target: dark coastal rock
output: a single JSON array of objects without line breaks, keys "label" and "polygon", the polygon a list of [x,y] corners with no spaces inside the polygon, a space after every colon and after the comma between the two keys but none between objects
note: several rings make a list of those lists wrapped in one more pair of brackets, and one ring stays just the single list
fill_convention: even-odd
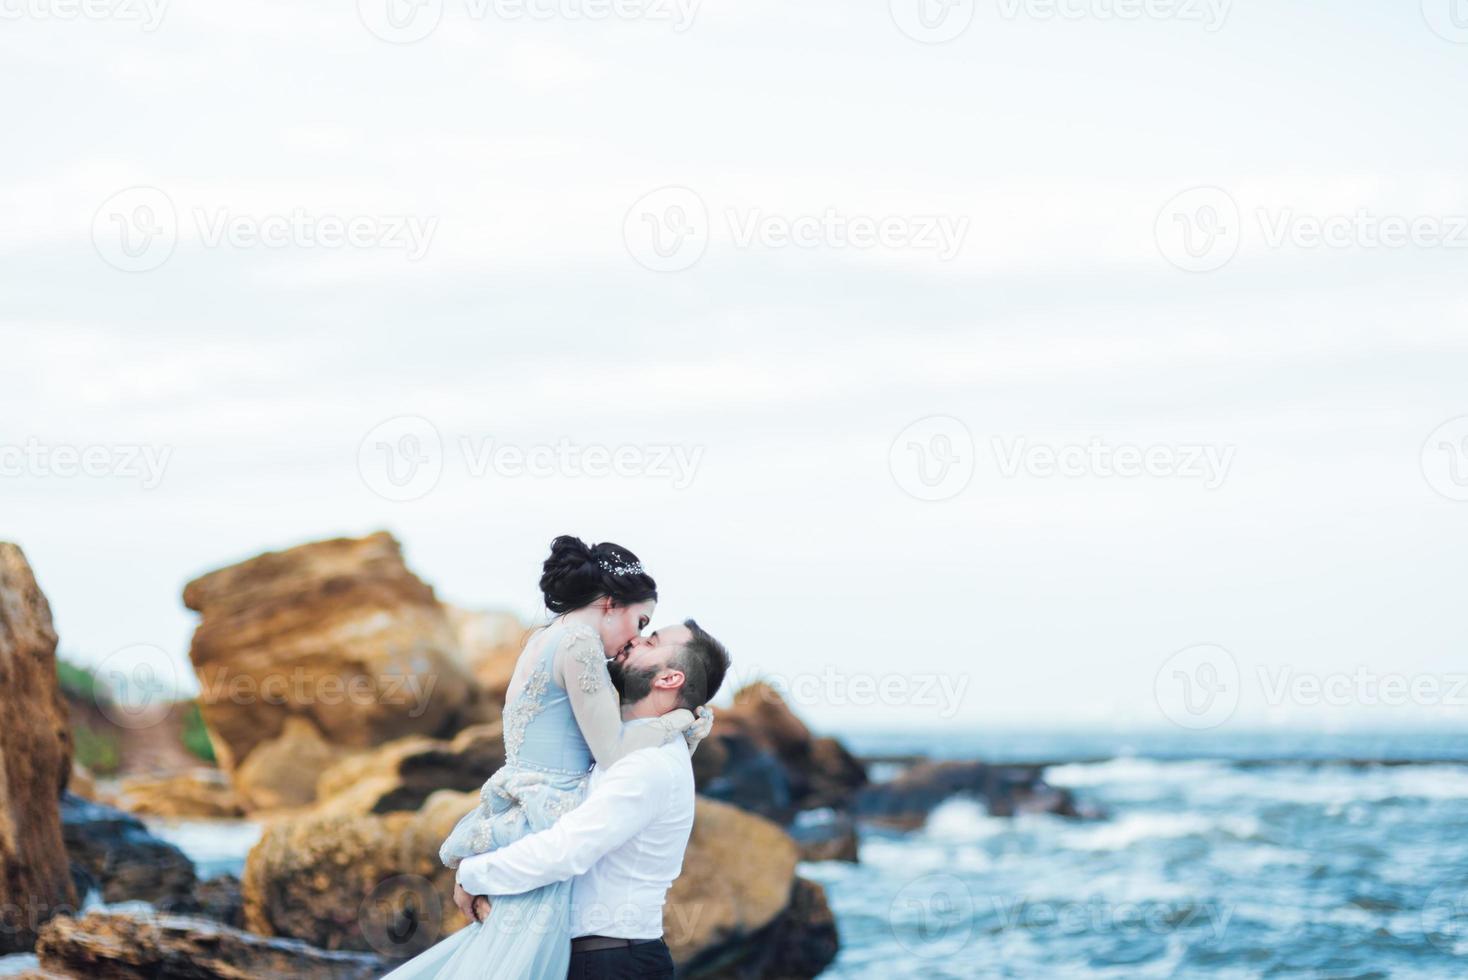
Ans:
[{"label": "dark coastal rock", "polygon": [[891,781],[868,787],[856,798],[853,812],[861,819],[900,829],[912,829],[922,826],[931,811],[950,797],[962,795],[983,800],[992,816],[1010,816],[1024,812],[1042,812],[1071,817],[1081,816],[1069,791],[1048,786],[1043,779],[1043,767],[991,765],[982,762],[924,761],[915,764]]},{"label": "dark coastal rock", "polygon": [[833,962],[839,950],[839,938],[834,914],[829,907],[823,886],[798,876],[792,885],[789,902],[775,919],[742,942],[733,942],[709,949],[680,969],[679,976],[685,980],[799,980],[817,977]]},{"label": "dark coastal rock", "polygon": [[760,747],[753,738],[743,733],[725,733],[720,730],[723,720],[721,716],[716,722],[715,733],[700,746],[693,760],[698,791],[706,797],[735,805],[751,812],[782,823],[788,821],[796,810],[786,769],[774,754]]},{"label": "dark coastal rock", "polygon": [[505,764],[502,724],[498,723],[468,727],[450,740],[437,740],[418,736],[391,742],[371,752],[342,760],[323,773],[317,782],[315,797],[321,801],[344,795],[354,796],[353,812],[378,813],[419,810],[431,794],[444,789],[459,792],[479,791],[484,782]]},{"label": "dark coastal rock", "polygon": [[168,909],[189,909],[196,881],[194,865],[178,848],[152,835],[139,819],[121,810],[67,793],[62,799],[61,814],[65,851],[82,879],[98,890],[106,903],[140,899]]},{"label": "dark coastal rock", "polygon": [[381,975],[388,968],[375,955],[321,950],[297,941],[260,937],[206,919],[167,915],[141,917],[114,912],[94,911],[80,918],[58,917],[43,927],[36,948],[42,969],[68,976],[106,978],[110,980],[318,980],[367,980]]},{"label": "dark coastal rock", "polygon": [[[321,541],[262,556],[210,573],[187,584],[184,605],[202,614],[189,652],[202,689],[199,701],[221,768],[231,775],[243,804],[252,808],[304,805],[320,774],[342,756],[414,734],[447,738],[470,724],[497,721],[500,709],[481,695],[460,662],[459,640],[448,614],[429,587],[406,567],[398,542],[385,532],[363,538]],[[274,748],[270,765],[249,765],[252,754]]]},{"label": "dark coastal rock", "polygon": [[237,876],[226,874],[197,882],[191,897],[189,912],[236,928],[244,928],[244,916],[242,886]]},{"label": "dark coastal rock", "polygon": [[845,808],[868,780],[864,765],[833,738],[815,738],[774,689],[760,682],[742,689],[735,696],[733,705],[718,712],[714,732],[695,756],[695,773],[700,792],[785,824],[799,811],[820,808]]},{"label": "dark coastal rock", "polygon": [[0,541],[0,954],[29,950],[35,942],[37,927],[55,914],[75,907],[76,897],[62,840],[58,800],[70,777],[72,749],[68,712],[59,687],[55,654],[57,643],[49,605],[19,547]]},{"label": "dark coastal rock", "polygon": [[827,809],[799,813],[788,830],[798,847],[801,861],[844,861],[854,863],[858,862],[859,839],[855,820],[848,813]]},{"label": "dark coastal rock", "polygon": [[458,820],[479,802],[476,794],[446,791],[434,795],[419,812],[351,812],[349,795],[332,798],[305,812],[272,821],[247,857],[242,884],[247,928],[259,934],[295,938],[322,948],[372,950],[395,961],[416,955],[467,923],[453,904],[454,873],[439,862],[437,849]]}]

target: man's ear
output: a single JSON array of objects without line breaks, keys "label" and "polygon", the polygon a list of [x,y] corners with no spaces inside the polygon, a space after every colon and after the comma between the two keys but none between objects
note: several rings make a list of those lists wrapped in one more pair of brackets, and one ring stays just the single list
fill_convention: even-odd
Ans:
[{"label": "man's ear", "polygon": [[670,690],[679,690],[684,686],[686,679],[684,672],[675,668],[667,668],[655,679],[653,685],[655,689]]}]

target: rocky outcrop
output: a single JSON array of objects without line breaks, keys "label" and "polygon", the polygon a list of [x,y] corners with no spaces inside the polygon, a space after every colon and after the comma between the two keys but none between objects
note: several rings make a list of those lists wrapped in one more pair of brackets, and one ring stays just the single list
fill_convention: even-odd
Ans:
[{"label": "rocky outcrop", "polygon": [[200,703],[222,769],[233,774],[243,770],[252,777],[239,789],[248,806],[300,803],[300,786],[311,788],[326,766],[319,750],[298,761],[299,785],[273,785],[247,766],[252,753],[272,745],[281,757],[316,739],[335,750],[335,758],[409,735],[450,736],[469,724],[497,719],[499,709],[480,696],[459,662],[458,638],[446,612],[430,588],[405,567],[397,541],[384,532],[363,538],[323,541],[263,555],[196,579],[185,588],[184,604],[202,615],[189,652],[202,688]]},{"label": "rocky outcrop", "polygon": [[452,903],[453,872],[440,865],[436,852],[456,821],[478,803],[476,794],[445,792],[434,795],[420,812],[378,814],[319,810],[274,821],[249,854],[242,882],[247,928],[262,934],[299,938],[322,948],[372,950],[395,960],[415,955],[466,923]]},{"label": "rocky outcrop", "polygon": [[36,948],[42,969],[66,976],[107,978],[111,980],[360,980],[378,977],[385,971],[385,964],[373,955],[315,949],[302,942],[255,936],[206,919],[168,915],[143,917],[108,911],[94,911],[80,918],[58,917],[43,928]]},{"label": "rocky outcrop", "polygon": [[76,900],[62,839],[58,800],[70,776],[72,748],[67,710],[59,690],[55,652],[57,644],[50,609],[20,548],[0,541],[0,867],[0,953],[28,950],[35,943],[37,927],[57,912],[75,908]]},{"label": "rocky outcrop", "polygon": [[782,823],[790,821],[797,812],[813,808],[844,808],[867,782],[865,767],[832,738],[815,738],[771,686],[758,682],[737,692],[732,706],[718,711],[714,732],[695,756],[695,772],[701,794],[729,802]]},{"label": "rocky outcrop", "polygon": [[244,808],[228,777],[217,769],[196,768],[182,773],[159,777],[141,776],[123,780],[118,787],[116,801],[122,809],[135,814],[174,818],[228,819],[244,816]]},{"label": "rocky outcrop", "polygon": [[800,861],[828,861],[832,860],[856,863],[859,859],[859,837],[855,820],[846,812],[822,809],[803,812],[788,830],[798,846]]},{"label": "rocky outcrop", "polygon": [[67,793],[63,799],[61,809],[65,847],[83,891],[96,890],[106,903],[140,899],[168,909],[189,909],[196,878],[192,862],[176,847],[150,834],[139,819],[121,810]]},{"label": "rocky outcrop", "polygon": [[1043,812],[1072,817],[1082,816],[1069,792],[1050,786],[1043,781],[1043,767],[1032,765],[991,765],[980,762],[922,761],[916,763],[891,781],[869,787],[856,798],[854,812],[861,819],[903,830],[919,828],[934,808],[951,797],[963,795],[982,800],[993,816],[1009,816],[1026,812]]},{"label": "rocky outcrop", "polygon": [[[433,795],[419,812],[351,813],[343,806],[350,793],[331,798],[307,813],[279,819],[267,829],[247,860],[243,885],[247,927],[262,934],[295,937],[324,948],[369,949],[394,960],[414,955],[466,923],[452,904],[453,873],[439,864],[436,850],[455,822],[478,802],[476,794],[445,791]],[[806,969],[827,947],[834,957],[834,928],[817,885],[796,885],[797,847],[777,825],[732,806],[699,799],[695,826],[681,877],[674,884],[665,913],[666,937],[680,966],[711,977],[740,964],[772,962],[772,948],[792,959],[767,976],[812,977],[819,969]]]},{"label": "rocky outcrop", "polygon": [[682,978],[813,978],[835,958],[837,947],[835,923],[820,886],[794,876],[798,853],[795,843],[776,824],[727,804],[701,799],[682,873],[670,891],[664,919],[665,936]]},{"label": "rocky outcrop", "polygon": [[304,807],[316,799],[316,786],[321,774],[350,752],[328,742],[311,720],[293,715],[286,718],[280,735],[256,745],[249,755],[234,770],[232,777],[237,796],[248,811]]},{"label": "rocky outcrop", "polygon": [[416,737],[394,741],[367,753],[345,759],[324,772],[317,783],[316,797],[323,801],[349,797],[346,807],[356,813],[381,813],[418,810],[437,791],[477,792],[486,780],[503,766],[505,758],[501,723],[469,727],[448,741]]},{"label": "rocky outcrop", "polygon": [[447,606],[448,615],[458,640],[459,663],[489,700],[503,706],[518,657],[532,628],[513,613],[498,611],[473,611]]}]

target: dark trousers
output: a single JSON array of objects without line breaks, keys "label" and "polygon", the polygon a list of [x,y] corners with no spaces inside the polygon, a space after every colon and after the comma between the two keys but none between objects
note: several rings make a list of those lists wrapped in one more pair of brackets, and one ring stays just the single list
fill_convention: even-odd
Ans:
[{"label": "dark trousers", "polygon": [[674,966],[668,949],[664,941],[660,939],[630,946],[581,953],[576,952],[572,954],[567,980],[673,980]]}]

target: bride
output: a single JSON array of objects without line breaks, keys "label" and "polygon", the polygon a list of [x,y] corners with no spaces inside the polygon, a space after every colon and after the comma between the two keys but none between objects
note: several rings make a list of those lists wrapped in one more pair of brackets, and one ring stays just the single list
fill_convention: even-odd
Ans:
[{"label": "bride", "polygon": [[[539,583],[553,620],[529,638],[512,675],[503,717],[506,764],[483,785],[480,805],[460,820],[440,849],[440,860],[453,869],[466,857],[503,846],[548,827],[583,800],[592,762],[605,767],[632,751],[684,737],[691,753],[713,725],[711,712],[679,709],[650,724],[623,729],[619,699],[608,670],[608,659],[624,651],[649,623],[657,601],[657,585],[632,552],[612,543],[589,545],[570,535],[554,540]],[[521,895],[495,897],[488,919],[471,924],[389,973],[383,980],[542,980],[566,977],[570,958],[569,915],[572,883],[568,879]],[[467,896],[456,893],[456,902],[467,909]]]}]

